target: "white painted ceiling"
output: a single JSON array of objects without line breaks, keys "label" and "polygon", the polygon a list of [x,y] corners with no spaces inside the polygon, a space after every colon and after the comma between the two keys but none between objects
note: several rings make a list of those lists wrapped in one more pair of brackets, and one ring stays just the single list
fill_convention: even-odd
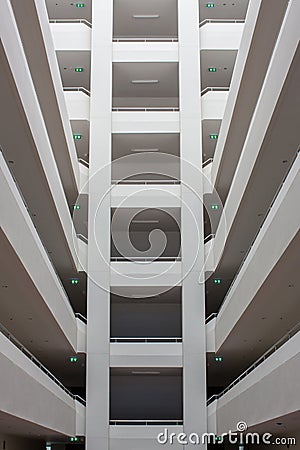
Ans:
[{"label": "white painted ceiling", "polygon": [[161,292],[161,287],[151,286],[143,286],[142,288],[137,286],[117,286],[113,288],[113,292],[111,295],[111,302],[122,302],[126,301],[131,302],[138,302],[161,303],[181,303],[181,286],[173,287],[164,287],[164,292]]}]

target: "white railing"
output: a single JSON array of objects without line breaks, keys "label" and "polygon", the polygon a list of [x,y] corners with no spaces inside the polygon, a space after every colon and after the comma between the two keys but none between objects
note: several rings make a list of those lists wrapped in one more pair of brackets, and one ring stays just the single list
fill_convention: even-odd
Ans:
[{"label": "white railing", "polygon": [[199,27],[201,27],[206,24],[209,23],[245,23],[245,20],[243,19],[206,19],[202,21],[201,21],[199,25]]},{"label": "white railing", "polygon": [[88,168],[89,168],[89,162],[88,162],[85,160],[81,158],[78,158],[78,161],[83,165]]},{"label": "white railing", "polygon": [[179,107],[154,107],[148,106],[150,107],[138,107],[140,106],[134,107],[129,107],[123,106],[125,107],[112,107],[112,111],[115,112],[122,112],[127,111],[134,112],[138,112],[142,111],[147,112],[157,112],[166,111],[173,112],[177,112],[179,111]]},{"label": "white railing", "polygon": [[44,373],[62,389],[67,395],[83,404],[85,407],[86,401],[79,396],[73,394],[54,376],[37,358],[18,341],[1,323],[0,326],[0,332],[21,351],[28,358]]},{"label": "white railing", "polygon": [[67,92],[69,91],[74,92],[82,92],[86,94],[88,96],[90,96],[90,91],[87,89],[83,87],[63,87],[63,90]]},{"label": "white railing", "polygon": [[300,328],[300,322],[278,341],[270,348],[258,359],[246,370],[237,378],[225,389],[221,393],[213,395],[208,399],[207,404],[208,405],[221,397],[229,391],[242,380],[261,364],[271,355],[279,349],[284,344],[290,340],[293,336],[299,332]]},{"label": "white railing", "polygon": [[175,180],[167,179],[161,180],[163,179],[157,180],[156,179],[150,180],[135,180],[127,179],[123,179],[121,180],[112,180],[112,182],[111,183],[116,185],[121,184],[127,184],[125,185],[132,184],[140,184],[144,185],[160,184],[166,184],[177,185],[181,183],[180,180]]},{"label": "white railing", "polygon": [[211,314],[206,318],[205,323],[206,324],[207,324],[212,320],[217,317],[217,313],[213,313]]},{"label": "white railing", "polygon": [[206,167],[207,165],[213,162],[213,158],[208,158],[210,159],[205,160],[202,165],[202,168]]},{"label": "white railing", "polygon": [[110,340],[111,343],[140,343],[138,342],[145,343],[166,343],[164,342],[171,343],[182,343],[182,337],[133,337],[135,338],[129,337],[111,337]]},{"label": "white railing", "polygon": [[229,91],[231,89],[228,87],[207,87],[201,91],[201,96],[205,95],[207,93],[212,91],[215,92]]},{"label": "white railing", "polygon": [[87,318],[81,314],[79,313],[75,313],[75,317],[79,319],[84,323],[87,324]]},{"label": "white railing", "polygon": [[78,236],[77,237],[81,240],[87,244],[88,244],[88,238],[82,234],[80,233],[76,235]]},{"label": "white railing", "polygon": [[82,23],[88,26],[88,27],[92,28],[92,23],[85,19],[50,19],[49,22],[52,23]]},{"label": "white railing", "polygon": [[209,241],[215,237],[215,234],[209,234],[209,235],[205,237],[204,242],[205,243],[209,242]]},{"label": "white railing", "polygon": [[158,262],[165,261],[181,261],[181,256],[179,257],[171,257],[173,256],[167,257],[162,257],[164,256],[156,257],[154,256],[144,257],[127,256],[129,257],[122,256],[119,256],[117,257],[111,257],[111,262],[145,262],[147,263],[160,261]]},{"label": "white railing", "polygon": [[115,36],[117,37],[113,37],[113,42],[178,42],[178,37],[167,36],[153,37],[155,36],[149,37],[151,36],[147,37],[125,36]]},{"label": "white railing", "polygon": [[167,425],[174,426],[183,425],[183,420],[169,420],[165,419],[157,420],[125,420],[111,419],[109,422],[110,425],[131,425],[136,426],[134,425],[143,426]]}]

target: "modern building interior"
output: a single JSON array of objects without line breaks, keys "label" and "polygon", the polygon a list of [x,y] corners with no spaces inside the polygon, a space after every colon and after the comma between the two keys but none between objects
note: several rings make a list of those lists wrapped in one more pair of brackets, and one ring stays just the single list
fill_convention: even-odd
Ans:
[{"label": "modern building interior", "polygon": [[181,450],[185,448],[250,450],[276,445],[281,449],[300,449],[300,285],[299,281],[300,253],[300,155],[300,49],[300,0],[85,0],[81,3],[64,0],[0,0],[0,182],[1,220],[0,243],[0,450]]}]

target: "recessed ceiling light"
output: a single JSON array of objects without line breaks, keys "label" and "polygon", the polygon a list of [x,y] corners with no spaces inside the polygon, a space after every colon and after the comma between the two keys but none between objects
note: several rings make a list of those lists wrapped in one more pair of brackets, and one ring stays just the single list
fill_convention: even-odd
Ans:
[{"label": "recessed ceiling light", "polygon": [[160,150],[157,148],[142,148],[140,149],[132,149],[129,151],[134,152],[157,152]]},{"label": "recessed ceiling light", "polygon": [[148,224],[152,223],[152,224],[156,223],[155,224],[159,223],[159,220],[132,220],[132,223],[139,224]]},{"label": "recessed ceiling light", "polygon": [[135,80],[132,80],[131,83],[134,84],[155,84],[159,83],[159,80],[155,79],[139,79]]},{"label": "recessed ceiling light", "polygon": [[130,372],[134,375],[158,375],[162,372],[158,371],[132,371]]},{"label": "recessed ceiling light", "polygon": [[132,18],[137,19],[156,19],[160,18],[160,15],[159,14],[155,14],[143,15],[134,14],[133,16],[132,14]]}]

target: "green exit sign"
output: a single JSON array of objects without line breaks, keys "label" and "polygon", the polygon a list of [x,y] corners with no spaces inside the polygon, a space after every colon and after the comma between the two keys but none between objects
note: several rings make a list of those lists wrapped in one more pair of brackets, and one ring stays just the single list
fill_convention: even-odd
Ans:
[{"label": "green exit sign", "polygon": [[76,7],[79,8],[84,8],[85,6],[85,4],[83,3],[76,3]]},{"label": "green exit sign", "polygon": [[75,357],[70,357],[69,359],[71,363],[77,363],[79,359],[77,358],[79,357],[73,356]]},{"label": "green exit sign", "polygon": [[70,437],[70,442],[79,442],[79,438],[77,437]]},{"label": "green exit sign", "polygon": [[217,68],[213,67],[208,68],[208,71],[211,72],[216,72],[217,70]]},{"label": "green exit sign", "polygon": [[207,3],[206,6],[208,8],[214,8],[215,6],[215,4],[213,3]]},{"label": "green exit sign", "polygon": [[215,359],[215,362],[222,362],[223,361],[223,357],[217,356],[213,359]]},{"label": "green exit sign", "polygon": [[219,205],[217,204],[212,204],[211,207],[212,210],[218,210],[219,209]]},{"label": "green exit sign", "polygon": [[213,280],[213,284],[215,284],[220,285],[222,281],[222,280],[218,278],[214,278]]},{"label": "green exit sign", "polygon": [[71,280],[71,284],[74,285],[78,285],[80,282],[78,278],[72,278]]},{"label": "green exit sign", "polygon": [[217,140],[218,138],[218,134],[210,134],[210,139],[213,140]]},{"label": "green exit sign", "polygon": [[80,67],[77,67],[73,70],[76,70],[74,71],[78,73],[83,72],[84,69]]},{"label": "green exit sign", "polygon": [[73,136],[74,140],[81,140],[82,139],[82,135],[80,134],[74,134]]},{"label": "green exit sign", "polygon": [[76,204],[74,206],[73,204],[73,209],[76,210],[80,210],[80,205]]}]

